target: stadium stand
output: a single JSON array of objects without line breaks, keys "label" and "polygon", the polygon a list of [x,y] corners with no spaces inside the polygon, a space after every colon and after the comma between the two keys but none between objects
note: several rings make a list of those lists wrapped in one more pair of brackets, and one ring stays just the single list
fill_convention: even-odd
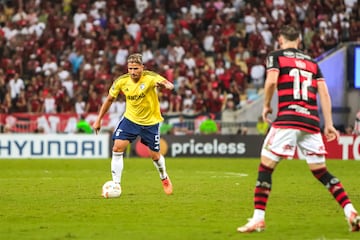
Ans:
[{"label": "stadium stand", "polygon": [[126,57],[132,52],[142,52],[147,68],[161,73],[175,84],[177,91],[165,93],[161,97],[163,115],[186,114],[214,114],[216,121],[221,119],[221,108],[225,93],[232,94],[237,108],[241,108],[254,101],[261,90],[264,78],[264,60],[267,53],[277,47],[276,39],[278,27],[284,24],[293,24],[302,28],[303,48],[311,56],[316,57],[343,42],[360,40],[360,7],[357,0],[303,0],[299,1],[267,0],[262,1],[228,0],[193,1],[181,0],[168,1],[164,0],[126,0],[122,1],[110,0],[47,0],[11,1],[1,0],[0,5],[0,110],[2,114],[21,113],[76,113],[75,103],[80,100],[86,103],[80,113],[92,113],[97,111],[113,80],[121,74],[126,72]]}]

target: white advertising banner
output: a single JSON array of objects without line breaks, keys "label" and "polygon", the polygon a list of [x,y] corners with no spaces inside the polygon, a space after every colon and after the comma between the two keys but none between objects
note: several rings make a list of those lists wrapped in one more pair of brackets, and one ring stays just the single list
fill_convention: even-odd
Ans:
[{"label": "white advertising banner", "polygon": [[109,143],[110,139],[108,134],[91,135],[87,134],[0,134],[0,159],[19,158],[63,158],[109,158]]}]

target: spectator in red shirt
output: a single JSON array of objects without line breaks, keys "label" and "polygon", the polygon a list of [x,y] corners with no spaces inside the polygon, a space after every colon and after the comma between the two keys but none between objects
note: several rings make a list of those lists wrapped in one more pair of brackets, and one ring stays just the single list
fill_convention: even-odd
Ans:
[{"label": "spectator in red shirt", "polygon": [[205,101],[203,96],[203,92],[200,91],[196,93],[196,96],[194,100],[194,108],[195,114],[201,114],[206,112],[206,110]]},{"label": "spectator in red shirt", "polygon": [[86,113],[91,113],[98,112],[98,111],[102,104],[101,98],[98,95],[96,91],[92,91],[89,96],[89,98],[86,105],[85,110]]},{"label": "spectator in red shirt", "polygon": [[169,112],[180,112],[182,109],[182,97],[179,95],[175,93],[174,93],[170,95],[170,103]]},{"label": "spectator in red shirt", "polygon": [[34,113],[41,113],[42,109],[43,101],[40,97],[38,92],[36,91],[34,91],[31,96],[30,100],[28,104],[28,108],[29,112]]},{"label": "spectator in red shirt", "polygon": [[218,118],[218,116],[216,115],[220,113],[222,109],[223,101],[222,97],[220,95],[219,90],[214,90],[212,91],[212,95],[206,102],[207,107],[207,111],[208,113],[212,113],[215,114]]},{"label": "spectator in red shirt", "polygon": [[61,103],[60,104],[60,112],[63,113],[73,113],[75,112],[75,108],[73,98],[69,98],[71,97],[67,94],[65,94]]},{"label": "spectator in red shirt", "polygon": [[25,91],[23,90],[21,90],[20,93],[15,102],[15,105],[14,112],[19,112],[23,113],[28,112],[28,108],[27,99],[25,95]]}]

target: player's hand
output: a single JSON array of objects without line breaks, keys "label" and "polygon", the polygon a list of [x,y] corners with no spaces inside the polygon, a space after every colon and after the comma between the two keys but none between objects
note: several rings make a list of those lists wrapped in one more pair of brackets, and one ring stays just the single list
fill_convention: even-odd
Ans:
[{"label": "player's hand", "polygon": [[92,126],[96,134],[98,134],[100,130],[101,126],[100,122],[99,121],[95,121]]},{"label": "player's hand", "polygon": [[156,87],[160,90],[164,89],[166,87],[164,83],[160,82],[157,82],[156,85]]},{"label": "player's hand", "polygon": [[265,122],[271,123],[272,121],[269,117],[268,119],[268,114],[271,114],[272,112],[272,108],[270,107],[264,107],[262,113],[262,117]]},{"label": "player's hand", "polygon": [[174,89],[174,85],[170,82],[166,80],[165,81],[159,82],[156,83],[156,87],[161,90],[165,88],[165,89],[172,90]]},{"label": "player's hand", "polygon": [[329,142],[339,138],[339,132],[332,126],[325,126],[324,130],[324,134],[326,138],[327,142]]}]

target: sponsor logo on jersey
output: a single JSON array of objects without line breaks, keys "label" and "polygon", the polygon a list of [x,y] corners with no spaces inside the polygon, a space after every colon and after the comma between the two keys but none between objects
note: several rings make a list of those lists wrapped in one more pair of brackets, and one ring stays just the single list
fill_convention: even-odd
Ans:
[{"label": "sponsor logo on jersey", "polygon": [[295,53],[291,51],[284,51],[283,54],[284,56],[293,58],[294,56],[295,58]]},{"label": "sponsor logo on jersey", "polygon": [[145,97],[145,95],[146,94],[142,93],[138,95],[128,96],[127,97],[128,100],[132,100],[132,101],[141,99]]}]

